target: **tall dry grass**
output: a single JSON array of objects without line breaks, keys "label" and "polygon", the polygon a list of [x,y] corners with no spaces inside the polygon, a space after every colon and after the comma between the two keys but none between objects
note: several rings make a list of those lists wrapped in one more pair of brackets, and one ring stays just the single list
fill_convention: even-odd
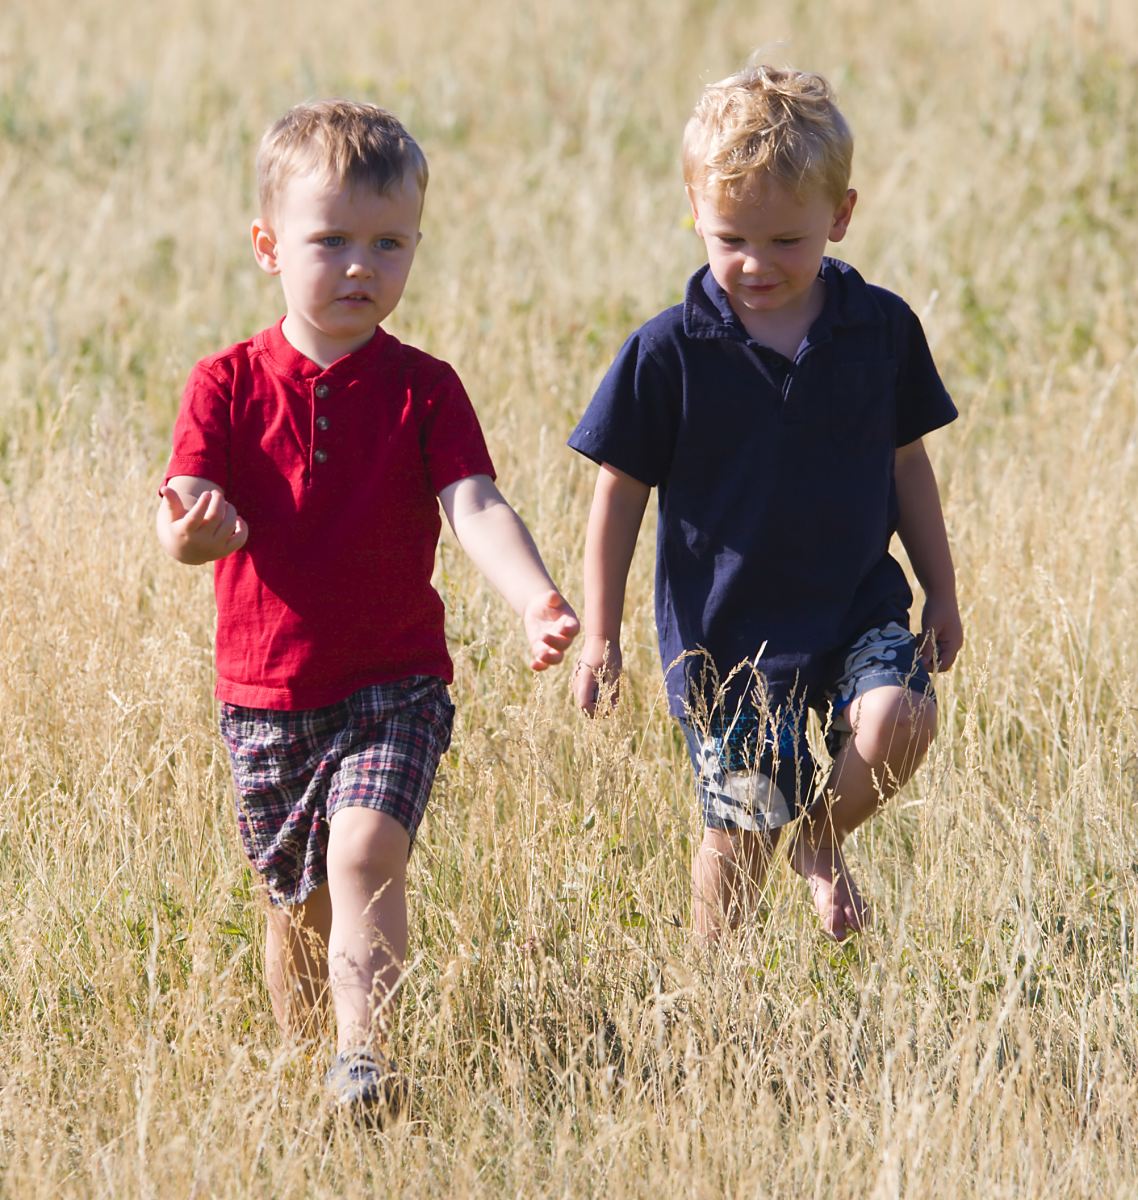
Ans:
[{"label": "tall dry grass", "polygon": [[[1138,534],[1132,512],[1138,483],[1138,18],[1128,5],[1078,2],[750,4],[699,0],[364,4],[12,0],[0,10],[0,639],[0,1192],[16,1196],[476,1195],[1089,1196],[1135,1194],[1138,1043],[1138,700]],[[247,252],[252,150],[261,129],[293,100],[339,92],[392,106],[421,139],[433,166],[422,252],[392,330],[457,364],[480,410],[502,478],[571,597],[579,597],[582,534],[593,477],[562,443],[629,329],[676,298],[702,254],[685,221],[677,138],[700,85],[733,69],[755,45],[783,40],[792,61],[830,74],[857,133],[858,213],[842,253],[920,311],[963,418],[931,441],[954,546],[970,642],[940,689],[943,733],[919,778],[856,839],[856,861],[877,913],[873,930],[839,949],[821,940],[798,879],[775,871],[756,919],[711,962],[687,936],[689,854],[698,830],[684,753],[661,708],[651,615],[651,531],[646,529],[629,584],[627,701],[612,722],[587,723],[571,711],[565,673],[529,678],[514,621],[447,540],[438,567],[457,667],[458,727],[411,867],[412,961],[397,1020],[396,1049],[415,1086],[412,1120],[378,1136],[331,1122],[319,1088],[327,1046],[283,1046],[272,1028],[258,964],[263,917],[234,837],[227,767],[213,726],[210,575],[165,562],[151,533],[155,490],[183,378],[195,359],[276,319],[281,299]]]}]

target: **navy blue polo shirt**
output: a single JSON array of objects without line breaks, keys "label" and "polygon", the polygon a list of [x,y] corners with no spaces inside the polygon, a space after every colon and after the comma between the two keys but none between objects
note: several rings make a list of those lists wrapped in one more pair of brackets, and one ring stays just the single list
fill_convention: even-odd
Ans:
[{"label": "navy blue polo shirt", "polygon": [[[751,339],[706,265],[689,280],[685,301],[647,322],[626,341],[568,442],[572,448],[658,489],[659,511],[655,604],[659,644],[672,713],[680,716],[701,690],[712,701],[710,664],[723,681],[736,666],[758,657],[774,705],[822,686],[834,654],[869,629],[896,620],[907,626],[913,597],[903,570],[887,550],[898,518],[893,469],[895,450],[952,421],[958,413],[940,379],[918,318],[897,295],[867,284],[854,268],[826,257],[820,273],[826,285],[825,306],[792,361]],[[727,695],[736,700],[754,674],[743,670]]]}]

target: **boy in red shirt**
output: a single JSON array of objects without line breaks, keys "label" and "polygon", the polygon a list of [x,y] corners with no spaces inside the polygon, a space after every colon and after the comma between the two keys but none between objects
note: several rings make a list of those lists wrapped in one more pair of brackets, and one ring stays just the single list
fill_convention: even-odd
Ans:
[{"label": "boy in red shirt", "polygon": [[551,579],[525,526],[500,495],[477,418],[458,378],[450,366],[400,342],[379,327],[401,298],[417,244],[428,167],[418,146],[393,116],[378,107],[336,100],[296,106],[266,132],[257,159],[261,215],[252,225],[253,250],[262,269],[281,278],[288,313],[278,325],[197,364],[185,389],[157,517],[159,541],[177,561],[214,564],[218,615],[216,692],[237,786],[238,825],[245,851],[264,882],[271,905],[266,940],[266,974],[276,1020],[286,1035],[303,1029],[327,987],[337,1023],[338,1054],[326,1080],[335,1100],[358,1111],[395,1102],[403,1082],[380,1049],[407,948],[406,865],[441,756],[449,745],[453,709],[445,687],[454,676],[444,637],[444,606],[430,583],[442,507],[463,548],[524,621],[534,671],[560,662],[578,629],[577,619]]}]

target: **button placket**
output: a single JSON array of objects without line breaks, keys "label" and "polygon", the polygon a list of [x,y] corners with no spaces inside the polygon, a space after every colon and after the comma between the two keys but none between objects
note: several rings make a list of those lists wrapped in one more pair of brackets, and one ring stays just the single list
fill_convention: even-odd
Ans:
[{"label": "button placket", "polygon": [[[326,400],[331,394],[331,387],[323,381],[316,384],[313,390],[315,400]],[[328,461],[328,451],[323,447],[313,447],[312,458],[315,464],[322,465]],[[322,413],[315,418],[314,424],[316,429],[322,433],[330,427],[330,420],[328,416]]]}]

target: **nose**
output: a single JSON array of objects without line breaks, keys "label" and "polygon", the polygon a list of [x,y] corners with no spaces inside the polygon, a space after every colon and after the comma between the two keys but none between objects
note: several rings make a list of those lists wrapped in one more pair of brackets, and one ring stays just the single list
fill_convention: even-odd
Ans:
[{"label": "nose", "polygon": [[347,276],[354,278],[371,278],[374,273],[372,269],[366,262],[358,261],[354,261],[347,269]]}]

